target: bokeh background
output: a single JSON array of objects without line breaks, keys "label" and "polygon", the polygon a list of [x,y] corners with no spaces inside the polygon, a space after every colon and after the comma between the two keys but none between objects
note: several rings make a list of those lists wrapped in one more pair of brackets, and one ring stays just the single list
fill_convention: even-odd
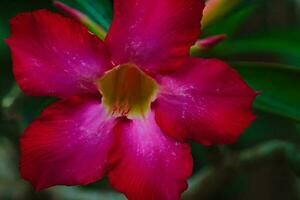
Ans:
[{"label": "bokeh background", "polygon": [[[232,65],[252,87],[261,92],[256,101],[254,107],[257,119],[245,132],[236,144],[223,146],[204,147],[197,144],[192,144],[195,163],[193,176],[190,181],[190,188],[183,196],[184,200],[196,199],[207,200],[300,200],[300,71],[300,0],[222,0],[226,3],[215,12],[215,16],[208,24],[203,27],[202,38],[218,34],[227,34],[227,39],[211,49],[193,52],[194,56],[221,58]],[[121,195],[114,193],[107,181],[103,180],[88,186],[80,187],[66,187],[60,186],[36,193],[29,184],[21,179],[18,172],[18,142],[23,130],[41,111],[46,106],[55,100],[50,98],[36,98],[25,96],[17,86],[12,74],[12,64],[9,50],[3,39],[9,37],[9,19],[21,12],[30,11],[41,8],[45,8],[58,12],[53,6],[52,1],[44,0],[0,0],[0,7],[0,200],[110,200],[126,199]],[[63,2],[76,8],[85,13],[107,30],[111,21],[113,12],[112,10],[113,0],[64,0]]]}]

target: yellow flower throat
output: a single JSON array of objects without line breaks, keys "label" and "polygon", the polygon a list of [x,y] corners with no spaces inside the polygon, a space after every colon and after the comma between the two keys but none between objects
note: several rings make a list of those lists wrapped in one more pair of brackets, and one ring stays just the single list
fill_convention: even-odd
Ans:
[{"label": "yellow flower throat", "polygon": [[143,116],[149,111],[151,102],[154,101],[157,92],[159,88],[157,83],[150,77],[143,72],[134,64],[123,64],[125,65],[120,65],[107,72],[97,81],[97,85],[99,90],[102,95],[102,103],[107,109],[109,113],[115,116],[126,116],[130,118],[138,116]]}]

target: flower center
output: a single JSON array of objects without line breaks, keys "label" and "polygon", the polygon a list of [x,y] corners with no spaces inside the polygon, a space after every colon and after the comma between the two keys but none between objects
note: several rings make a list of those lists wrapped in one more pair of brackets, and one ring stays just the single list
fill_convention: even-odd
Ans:
[{"label": "flower center", "polygon": [[158,90],[158,84],[150,77],[143,72],[134,64],[126,64],[120,65],[107,72],[97,81],[97,85],[99,90],[102,95],[102,101],[103,105],[107,108],[109,113],[115,116],[126,116],[130,118],[138,116],[143,116],[149,111],[151,102],[154,101],[156,94]]}]

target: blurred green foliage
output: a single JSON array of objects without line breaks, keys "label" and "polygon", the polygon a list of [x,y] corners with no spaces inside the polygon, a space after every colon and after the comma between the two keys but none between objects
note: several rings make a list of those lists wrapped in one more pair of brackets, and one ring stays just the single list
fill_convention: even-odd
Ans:
[{"label": "blurred green foliage", "polygon": [[[300,28],[300,2],[296,0],[242,0],[241,3],[202,31],[201,38],[222,33],[228,34],[228,39],[207,52],[198,54],[193,56],[221,58],[231,64],[253,88],[260,92],[255,104],[257,119],[245,132],[236,144],[222,147],[202,147],[197,144],[192,144],[195,161],[194,171],[196,179],[198,171],[205,177],[213,177],[209,183],[204,186],[205,191],[198,188],[197,192],[201,192],[203,199],[222,199],[226,200],[255,199],[273,200],[280,199],[300,199],[299,193],[300,189],[299,175],[297,171],[300,167],[298,160],[300,153],[299,147],[300,141]],[[18,174],[18,139],[24,128],[50,103],[55,100],[51,98],[36,98],[25,96],[17,86],[13,77],[9,50],[2,39],[9,37],[9,19],[18,13],[42,8],[46,8],[58,12],[52,5],[51,0],[2,0],[0,6],[0,139],[0,199],[8,200],[39,199],[81,199],[124,199],[123,197],[112,192],[106,180],[84,187],[57,187],[36,194],[27,183],[21,180]],[[113,3],[109,0],[63,0],[63,2],[83,12],[105,29],[108,30],[113,14]],[[253,166],[240,168],[231,164],[239,161],[235,155],[249,155],[242,152],[256,152],[258,145],[270,144],[274,141],[284,142],[284,149],[277,150],[268,152],[273,159],[262,159]],[[217,170],[222,174],[212,171],[215,167],[223,169],[225,165],[226,170]],[[231,167],[228,167],[228,159],[235,162],[229,162]],[[292,148],[292,151],[285,151],[286,148]],[[278,155],[279,150],[286,153]]]}]

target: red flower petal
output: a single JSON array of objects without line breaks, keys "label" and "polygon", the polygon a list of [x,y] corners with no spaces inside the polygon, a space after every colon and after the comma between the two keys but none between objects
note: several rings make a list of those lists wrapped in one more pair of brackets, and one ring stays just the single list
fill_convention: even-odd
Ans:
[{"label": "red flower petal", "polygon": [[252,104],[256,94],[239,76],[237,72],[232,69],[226,64],[221,61],[214,59],[205,60],[201,59],[191,58],[186,65],[185,71],[180,71],[175,74],[163,78],[161,81],[162,88],[155,106],[156,120],[159,125],[164,131],[180,140],[192,139],[204,145],[233,143],[250,123],[254,120],[255,116],[252,113]]},{"label": "red flower petal", "polygon": [[184,62],[184,58],[189,55],[189,49],[195,42],[200,32],[200,22],[204,5],[204,0],[142,0],[114,0],[114,19],[105,42],[106,42],[112,54],[112,58],[116,65],[129,62],[133,62],[142,68],[148,73],[153,74],[177,69]]},{"label": "red flower petal", "polygon": [[45,10],[41,10],[30,13],[26,13],[20,14],[11,20],[11,28],[12,34],[10,38],[6,40],[12,51],[13,63],[13,70],[17,81],[21,88],[29,95],[54,96],[61,97],[92,92],[98,92],[94,82],[109,66],[108,54],[102,41],[88,32],[87,28],[73,20]]},{"label": "red flower petal", "polygon": [[40,117],[31,124],[21,139],[21,153],[20,170],[23,178],[30,181],[35,187],[38,190],[56,185],[78,185],[87,184],[96,181],[102,177],[107,167],[107,154],[113,142],[113,136],[110,131],[114,124],[114,119],[106,119],[106,114],[100,103],[97,99],[78,97],[73,97],[66,100],[55,103],[44,110]]},{"label": "red flower petal", "polygon": [[109,179],[113,186],[119,191],[124,192],[129,200],[179,200],[181,194],[187,187],[186,179],[192,174],[192,159],[189,145],[182,143],[176,141],[161,132],[155,121],[153,112],[149,114],[145,119],[136,119],[132,121],[121,121],[116,127],[117,138],[119,139],[113,152],[109,157],[110,161],[116,166],[109,172]]}]

